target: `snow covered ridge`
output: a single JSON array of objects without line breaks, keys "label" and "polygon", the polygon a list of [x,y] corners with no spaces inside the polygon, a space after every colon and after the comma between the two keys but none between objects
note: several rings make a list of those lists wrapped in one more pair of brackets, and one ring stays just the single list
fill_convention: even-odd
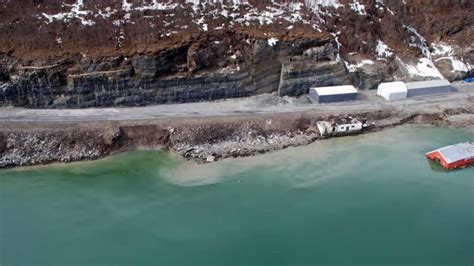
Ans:
[{"label": "snow covered ridge", "polygon": [[[168,37],[177,36],[187,31],[211,32],[215,30],[249,27],[271,26],[283,30],[279,32],[292,31],[302,27],[317,32],[326,32],[332,35],[338,51],[347,51],[353,48],[342,47],[347,44],[344,30],[327,24],[331,20],[338,17],[343,13],[352,12],[361,18],[371,15],[367,13],[370,9],[366,6],[369,1],[353,0],[283,0],[261,1],[237,0],[109,0],[110,5],[98,4],[100,0],[68,0],[69,5],[63,2],[60,12],[40,11],[33,16],[46,24],[57,23],[65,23],[67,27],[72,25],[86,28],[110,23],[111,28],[115,35],[118,47],[126,45],[129,40],[132,25],[149,26],[151,32],[159,38],[164,39]],[[414,25],[405,24],[404,29],[409,35],[408,43],[402,43],[420,51],[422,55],[416,61],[404,58],[402,63],[408,73],[415,77],[441,77],[440,71],[436,68],[442,63],[442,73],[446,73],[446,62],[450,62],[453,72],[467,72],[472,68],[461,56],[456,56],[454,51],[446,44],[431,44],[419,33]],[[381,35],[370,44],[371,55],[359,62],[348,63],[345,55],[337,53],[336,57],[338,61],[346,64],[346,68],[350,72],[372,65],[379,61],[389,62],[396,59],[398,54],[403,59],[403,52],[399,51],[400,44]],[[278,48],[283,39],[278,40],[276,34],[265,34],[268,46]],[[376,8],[382,8],[388,11],[387,16],[395,16],[393,12],[386,7],[383,0],[375,0]],[[59,35],[54,37],[58,44],[68,43],[67,38],[59,39]],[[366,40],[361,39],[362,43],[367,44]]]},{"label": "snow covered ridge", "polygon": [[[351,10],[360,15],[367,15],[364,6],[355,0],[348,4],[342,4],[337,0],[272,0],[265,4],[253,4],[246,0],[136,0],[115,0],[109,5],[99,5],[93,0],[75,0],[73,4],[62,3],[60,12],[56,13],[48,12],[42,12],[33,16],[47,24],[58,23],[65,23],[67,27],[77,23],[83,27],[93,27],[104,22],[112,24],[117,35],[117,46],[121,47],[128,37],[125,26],[146,22],[160,38],[164,38],[179,35],[182,31],[193,30],[198,30],[205,32],[214,30],[231,29],[235,27],[267,26],[274,25],[289,30],[295,29],[302,24],[312,28],[316,32],[323,32],[325,28],[326,17],[338,16],[337,9],[343,7]],[[276,43],[272,41],[268,44],[272,47]],[[41,3],[37,6],[41,10]]]},{"label": "snow covered ridge", "polygon": [[[303,10],[317,12],[322,8],[337,8],[343,6],[336,0],[311,0],[291,1],[271,1],[271,3],[265,6],[264,10],[258,9],[246,0],[185,0],[181,1],[161,0],[140,1],[142,4],[135,4],[136,1],[126,0],[117,0],[116,5],[93,11],[94,10],[85,8],[93,5],[93,1],[77,0],[73,5],[63,3],[62,7],[65,11],[53,14],[45,13],[41,14],[46,23],[52,23],[56,21],[70,22],[74,19],[79,20],[83,26],[94,26],[96,18],[108,19],[114,14],[121,12],[129,17],[131,12],[144,11],[169,11],[172,13],[176,8],[185,9],[191,9],[192,13],[186,15],[206,17],[209,15],[214,19],[221,17],[228,19],[232,22],[236,22],[243,25],[257,22],[262,25],[275,23],[277,19],[283,19],[291,23],[302,22],[309,23],[309,18],[304,19]],[[355,2],[351,5],[357,4],[357,8],[364,7]]]},{"label": "snow covered ridge", "polygon": [[[134,24],[139,20],[146,20],[150,27],[158,30],[162,38],[177,35],[184,30],[193,28],[204,32],[226,28],[273,25],[284,25],[287,30],[295,29],[295,24],[304,24],[310,26],[317,32],[323,31],[325,21],[324,16],[337,16],[336,9],[344,6],[337,0],[270,1],[266,4],[253,5],[247,0],[183,0],[179,1],[167,0],[150,0],[144,1],[118,0],[110,6],[100,6],[89,0],[75,0],[74,4],[62,4],[60,13],[44,13],[34,16],[47,24],[56,23],[65,23],[70,25],[78,20],[83,27],[91,27],[96,25],[99,20],[109,21],[117,28],[116,32],[123,32],[123,25]],[[355,7],[354,12],[365,14],[364,6],[355,1],[346,8]],[[224,21],[221,25],[216,25],[215,21]],[[126,34],[122,34],[121,41],[126,38]]]}]

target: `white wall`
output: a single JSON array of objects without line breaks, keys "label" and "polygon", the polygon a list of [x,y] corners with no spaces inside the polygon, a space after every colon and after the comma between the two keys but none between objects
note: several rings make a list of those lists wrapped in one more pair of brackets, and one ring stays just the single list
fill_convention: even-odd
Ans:
[{"label": "white wall", "polygon": [[388,101],[392,101],[406,99],[407,97],[407,88],[404,82],[388,82],[386,83],[382,83],[378,86],[377,95],[378,95],[384,98]]},{"label": "white wall", "polygon": [[392,92],[388,93],[387,97],[383,97],[385,98],[389,101],[393,101],[406,99],[407,97],[407,92]]}]

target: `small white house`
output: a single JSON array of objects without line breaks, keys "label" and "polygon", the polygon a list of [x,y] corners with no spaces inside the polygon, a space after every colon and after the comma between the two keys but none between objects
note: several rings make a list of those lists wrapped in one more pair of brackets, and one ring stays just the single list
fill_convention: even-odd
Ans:
[{"label": "small white house", "polygon": [[400,81],[396,81],[398,82],[387,82],[379,84],[377,92],[377,96],[378,95],[384,98],[388,101],[393,101],[406,99],[407,97],[407,87],[405,83]]},{"label": "small white house", "polygon": [[319,132],[321,136],[336,135],[345,134],[349,134],[361,131],[365,126],[368,126],[356,119],[342,119],[334,122],[322,121],[318,121],[317,123],[317,127]]}]

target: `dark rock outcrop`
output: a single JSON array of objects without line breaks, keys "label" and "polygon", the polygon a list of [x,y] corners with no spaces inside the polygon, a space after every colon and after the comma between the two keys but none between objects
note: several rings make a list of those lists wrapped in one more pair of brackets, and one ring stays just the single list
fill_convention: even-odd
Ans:
[{"label": "dark rock outcrop", "polygon": [[[119,1],[113,0],[95,1],[73,0],[63,1],[44,0],[40,1],[4,1],[0,3],[0,99],[0,106],[21,106],[33,108],[79,108],[109,106],[133,106],[166,103],[188,102],[247,96],[262,93],[277,92],[281,95],[299,95],[306,92],[310,87],[353,83],[362,89],[373,89],[379,81],[389,80],[395,76],[401,79],[422,79],[434,77],[415,77],[405,71],[398,71],[395,61],[400,58],[414,65],[423,57],[431,60],[428,49],[434,49],[430,44],[440,42],[459,47],[452,55],[466,66],[465,70],[456,72],[451,62],[430,61],[450,80],[459,79],[472,74],[474,54],[469,36],[474,34],[474,6],[470,1],[458,0],[396,0],[376,1],[370,0],[348,1],[246,1],[237,3],[226,1]],[[349,64],[357,66],[361,61],[350,61],[354,54],[361,60],[375,61],[372,67],[365,66],[353,70]],[[380,44],[386,45],[387,53],[380,51]]]},{"label": "dark rock outcrop", "polygon": [[[336,60],[337,49],[332,48],[331,39],[313,41],[313,40],[282,41],[271,47],[266,41],[258,40],[250,44],[241,44],[235,48],[235,53],[229,55],[227,49],[215,50],[204,47],[203,49],[183,47],[155,55],[137,55],[127,58],[100,58],[96,60],[81,60],[75,57],[66,63],[59,62],[46,67],[21,67],[14,81],[7,83],[0,92],[0,105],[23,106],[37,108],[82,108],[102,106],[136,106],[153,104],[204,101],[247,96],[278,91],[283,95],[299,95],[306,92],[310,86],[331,85],[343,84],[350,81],[350,77],[345,71],[343,64]],[[323,49],[323,55],[304,58],[303,53],[309,49]],[[87,72],[75,75],[78,69]]]},{"label": "dark rock outcrop", "polygon": [[7,139],[5,135],[0,133],[0,155],[2,155],[5,151],[6,153],[7,147]]}]

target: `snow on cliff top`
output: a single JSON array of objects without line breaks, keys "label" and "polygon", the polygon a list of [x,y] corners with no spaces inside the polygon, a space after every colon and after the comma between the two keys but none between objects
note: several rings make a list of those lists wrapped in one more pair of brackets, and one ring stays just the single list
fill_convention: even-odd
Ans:
[{"label": "snow on cliff top", "polygon": [[[173,1],[157,0],[152,0],[148,2],[141,1],[141,4],[135,4],[128,0],[121,0],[119,9],[125,13],[124,17],[129,17],[124,21],[128,21],[130,17],[129,13],[140,11],[169,11],[173,14],[176,8],[186,9],[188,8],[192,10],[192,14],[185,14],[194,17],[198,16],[207,19],[225,18],[245,26],[255,23],[263,24],[271,24],[280,19],[293,23],[299,22],[310,23],[310,18],[304,18],[303,9],[318,13],[321,7],[329,8],[327,7],[337,8],[343,6],[336,0],[306,0],[304,2],[286,2],[282,3],[272,2],[259,9],[245,0],[185,0],[183,5]],[[41,13],[47,24],[52,23],[56,21],[69,22],[74,19],[78,19],[83,26],[94,26],[96,18],[108,19],[112,15],[118,12],[118,7],[108,7],[93,11],[87,9],[84,0],[76,0],[75,4],[61,4],[64,11],[52,14],[48,13]],[[358,13],[363,6],[355,2],[350,5],[356,5]],[[165,25],[172,23],[165,23]]]},{"label": "snow on cliff top", "polygon": [[[177,36],[188,29],[206,32],[228,28],[274,25],[286,30],[297,30],[301,25],[305,25],[316,32],[322,32],[334,27],[326,27],[326,18],[338,16],[339,8],[345,8],[360,16],[367,16],[366,6],[361,1],[353,0],[342,3],[338,0],[269,1],[265,4],[253,4],[247,0],[185,0],[181,1],[165,0],[149,0],[145,1],[123,0],[114,0],[111,5],[98,5],[93,1],[73,0],[74,4],[62,4],[59,11],[38,12],[35,17],[47,24],[56,23],[63,23],[70,24],[74,21],[79,22],[82,27],[92,27],[101,23],[112,23],[116,36],[118,47],[128,38],[126,26],[137,22],[148,23],[153,30],[154,34],[162,38]],[[403,25],[409,35],[408,46],[421,51],[422,55],[418,62],[413,64],[403,63],[408,73],[413,76],[430,77],[442,77],[434,64],[439,60],[451,60],[453,71],[468,71],[471,66],[462,62],[462,58],[456,58],[448,46],[439,45],[433,48],[434,53],[430,52],[429,45],[424,37],[412,25]],[[386,60],[394,57],[397,51],[390,48],[382,39],[378,39],[372,49],[373,58],[379,60]],[[374,63],[369,60],[361,61],[351,65],[344,61],[338,53],[336,58],[346,64],[347,71],[354,71]],[[338,50],[342,47],[339,38],[341,29],[334,28],[332,34]],[[267,40],[268,46],[275,46],[278,41],[273,34],[269,34]],[[384,1],[376,0],[376,7],[380,8]]]}]

